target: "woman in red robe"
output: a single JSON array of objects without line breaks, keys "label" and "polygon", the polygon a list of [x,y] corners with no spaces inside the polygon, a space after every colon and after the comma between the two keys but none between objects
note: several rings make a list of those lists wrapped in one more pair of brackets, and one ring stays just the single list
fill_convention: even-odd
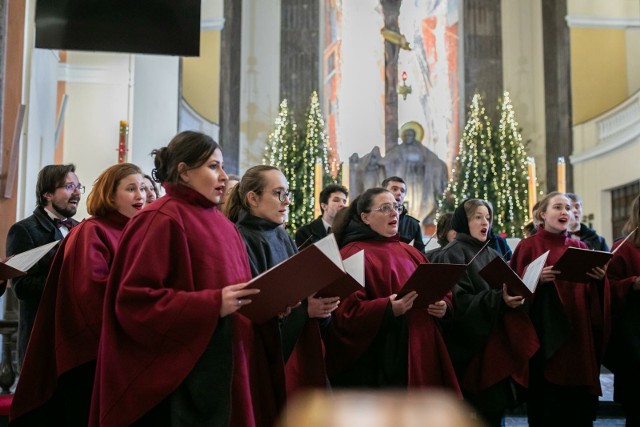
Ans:
[{"label": "woman in red robe", "polygon": [[419,264],[428,262],[425,255],[411,246],[401,242],[398,235],[399,208],[392,194],[384,188],[374,188],[366,191],[338,214],[334,228],[343,259],[364,249],[365,259],[365,288],[345,298],[334,313],[333,322],[327,334],[327,364],[332,385],[336,387],[361,387],[378,388],[389,387],[412,388],[436,387],[449,389],[459,394],[460,390],[437,320],[444,317],[450,308],[449,296],[425,309],[412,309],[417,293],[411,292],[399,299],[395,296]]},{"label": "woman in red robe", "polygon": [[175,136],[167,146],[153,151],[155,167],[153,175],[163,186],[167,193],[134,218],[125,230],[113,263],[106,291],[101,339],[98,356],[89,425],[110,426],[141,425],[165,426],[178,425],[223,425],[244,426],[271,425],[271,420],[265,414],[271,401],[269,384],[259,383],[261,369],[258,349],[254,346],[252,325],[243,317],[235,313],[257,291],[244,289],[251,274],[243,242],[236,228],[217,208],[227,180],[221,152],[217,143],[203,133],[186,131]]},{"label": "woman in red robe", "polygon": [[11,425],[40,426],[50,425],[87,426],[98,345],[102,320],[102,310],[105,288],[113,257],[123,229],[129,220],[144,207],[146,195],[142,179],[142,172],[135,164],[123,163],[107,168],[96,180],[87,201],[87,210],[92,216],[72,229],[57,251],[46,283],[14,398],[11,411]]},{"label": "woman in red robe", "polygon": [[611,341],[608,348],[606,364],[614,373],[614,400],[621,403],[625,412],[627,426],[640,426],[640,272],[640,231],[638,227],[640,223],[640,196],[634,199],[631,210],[631,215],[623,230],[626,235],[633,233],[626,242],[622,240],[614,243],[613,249],[618,250],[608,265],[607,274],[610,281],[612,290],[612,302],[613,324]]},{"label": "woman in red robe", "polygon": [[527,265],[546,251],[550,251],[537,288],[531,302],[530,315],[540,342],[540,349],[531,361],[530,370],[529,399],[527,405],[530,426],[568,425],[575,426],[591,426],[596,414],[598,396],[601,392],[599,377],[603,349],[609,327],[609,289],[603,268],[596,268],[589,274],[590,280],[579,283],[557,279],[558,271],[554,270],[553,266],[569,246],[586,248],[586,244],[568,237],[567,230],[571,213],[571,203],[563,193],[551,192],[541,200],[535,218],[541,225],[535,235],[520,242],[517,246],[510,265],[521,277]]}]

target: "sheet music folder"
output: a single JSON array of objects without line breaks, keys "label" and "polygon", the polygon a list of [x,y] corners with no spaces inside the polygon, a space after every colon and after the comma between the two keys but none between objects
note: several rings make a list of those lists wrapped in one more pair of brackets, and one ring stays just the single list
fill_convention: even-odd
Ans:
[{"label": "sheet music folder", "polygon": [[365,277],[364,258],[364,250],[360,250],[360,251],[343,260],[343,264],[346,274],[341,278],[317,292],[315,296],[321,298],[338,297],[342,299],[354,292],[363,289]]},{"label": "sheet music folder", "polygon": [[478,273],[488,282],[490,286],[496,289],[501,289],[504,282],[507,286],[507,291],[510,295],[515,296],[529,297],[534,293],[549,252],[547,251],[529,264],[526,268],[524,276],[520,278],[501,257],[496,257],[482,269]]},{"label": "sheet music folder", "polygon": [[553,267],[553,269],[561,272],[557,275],[557,279],[576,282],[585,282],[591,279],[587,274],[594,268],[599,267],[604,267],[613,256],[613,254],[609,252],[572,247],[568,247],[560,258]]},{"label": "sheet music folder", "polygon": [[251,303],[240,308],[239,312],[256,323],[263,323],[285,311],[287,307],[295,306],[299,302],[339,280],[344,278],[346,274],[334,235],[330,233],[328,236],[313,244],[284,261],[252,279],[247,286],[247,289],[257,288],[262,291],[258,294],[249,296]]},{"label": "sheet music folder", "polygon": [[424,308],[431,304],[441,300],[451,289],[458,281],[467,268],[467,264],[451,264],[429,263],[424,263],[419,265],[411,276],[397,294],[397,299],[401,298],[405,295],[412,291],[416,291],[419,295],[414,302],[413,307],[418,308]]},{"label": "sheet music folder", "polygon": [[0,261],[0,280],[5,280],[21,276],[27,274],[28,270],[32,267],[50,251],[54,246],[58,244],[60,240],[56,240],[47,244],[40,246],[10,257],[4,261]]}]

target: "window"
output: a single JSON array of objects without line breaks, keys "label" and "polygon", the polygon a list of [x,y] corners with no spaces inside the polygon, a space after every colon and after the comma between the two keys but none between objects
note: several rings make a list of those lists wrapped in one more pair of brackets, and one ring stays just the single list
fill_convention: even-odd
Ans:
[{"label": "window", "polygon": [[611,192],[612,214],[612,233],[614,240],[621,237],[623,228],[629,217],[632,202],[640,193],[640,180],[614,189]]}]

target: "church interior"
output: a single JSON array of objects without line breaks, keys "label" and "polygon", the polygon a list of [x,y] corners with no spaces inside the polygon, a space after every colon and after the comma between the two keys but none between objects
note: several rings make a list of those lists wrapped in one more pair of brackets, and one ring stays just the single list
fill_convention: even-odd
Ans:
[{"label": "church interior", "polygon": [[[355,178],[364,163],[375,159],[390,166],[396,147],[404,145],[400,129],[406,123],[417,123],[416,143],[435,158],[429,172],[442,165],[443,186],[451,178],[475,93],[481,95],[488,119],[498,125],[501,101],[508,91],[528,161],[528,178],[537,197],[554,190],[577,193],[582,199],[584,220],[610,243],[619,238],[633,200],[640,191],[640,0],[195,0],[184,1],[184,9],[199,14],[198,31],[187,40],[174,42],[173,29],[150,20],[134,36],[145,40],[139,45],[119,39],[111,24],[89,28],[96,40],[75,40],[44,31],[57,19],[38,10],[39,0],[0,1],[0,257],[4,258],[8,228],[34,211],[37,172],[48,164],[74,163],[87,195],[100,172],[120,160],[137,164],[149,175],[153,168],[152,150],[167,144],[177,132],[194,129],[212,136],[221,145],[227,173],[240,174],[261,162],[284,99],[293,118],[301,125],[312,93],[317,92],[331,156],[346,186],[368,188],[381,178],[375,173]],[[430,224],[435,221],[436,202],[409,190],[407,198],[412,214]],[[89,217],[82,202],[74,219]],[[127,2],[119,2],[122,12],[113,16],[127,16]],[[420,178],[407,184],[423,191]],[[5,294],[2,309],[11,304]],[[398,166],[401,175],[413,173]]]}]

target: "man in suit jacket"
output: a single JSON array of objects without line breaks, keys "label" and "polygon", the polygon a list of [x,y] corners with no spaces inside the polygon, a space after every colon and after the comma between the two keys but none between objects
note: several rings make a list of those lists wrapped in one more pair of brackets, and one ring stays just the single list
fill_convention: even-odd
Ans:
[{"label": "man in suit jacket", "polygon": [[403,207],[403,210],[399,217],[398,226],[398,231],[401,241],[408,243],[414,242],[411,244],[423,253],[425,252],[425,246],[422,235],[422,231],[419,220],[409,215],[406,208],[403,203],[406,196],[407,190],[406,183],[403,178],[396,176],[386,178],[382,183],[381,186],[391,192],[396,200],[397,204]]},{"label": "man in suit jacket", "polygon": [[[42,245],[64,238],[77,221],[70,219],[75,215],[84,187],[80,184],[73,164],[66,165],[47,165],[39,173],[36,188],[37,206],[32,215],[18,222],[11,227],[8,233],[6,243],[6,252],[7,256],[18,254]],[[20,310],[18,334],[18,352],[20,363],[22,363],[44,286],[56,248],[55,247],[23,276],[11,279],[12,288],[20,304]]]},{"label": "man in suit jacket", "polygon": [[295,234],[295,239],[296,245],[300,248],[303,244],[306,246],[316,242],[326,236],[330,227],[331,227],[338,211],[346,205],[348,194],[347,188],[341,185],[335,184],[330,184],[323,188],[320,194],[320,204],[322,215],[310,223],[300,227]]}]

